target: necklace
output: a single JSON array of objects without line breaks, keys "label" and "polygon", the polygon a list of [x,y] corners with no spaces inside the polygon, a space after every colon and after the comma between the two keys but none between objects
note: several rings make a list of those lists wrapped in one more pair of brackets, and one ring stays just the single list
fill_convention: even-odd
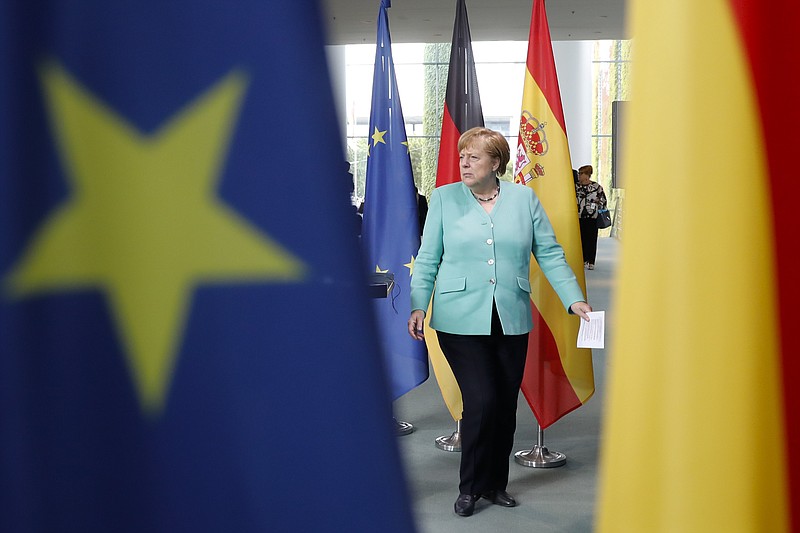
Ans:
[{"label": "necklace", "polygon": [[491,197],[485,198],[481,198],[476,195],[473,192],[473,195],[478,201],[483,202],[488,202],[495,199],[495,198],[499,195],[500,189],[499,185],[498,185],[495,192]]}]

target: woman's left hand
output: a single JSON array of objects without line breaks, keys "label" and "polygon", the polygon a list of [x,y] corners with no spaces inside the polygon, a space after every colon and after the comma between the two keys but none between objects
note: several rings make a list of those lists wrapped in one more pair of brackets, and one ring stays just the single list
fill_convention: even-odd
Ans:
[{"label": "woman's left hand", "polygon": [[582,318],[588,322],[590,319],[587,313],[592,312],[592,307],[588,303],[579,301],[572,304],[570,308],[574,314],[578,315]]}]

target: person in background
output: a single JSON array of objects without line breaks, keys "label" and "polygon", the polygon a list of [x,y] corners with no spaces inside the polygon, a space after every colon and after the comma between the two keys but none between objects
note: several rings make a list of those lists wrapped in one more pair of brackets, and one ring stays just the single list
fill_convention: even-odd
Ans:
[{"label": "person in background", "polygon": [[427,214],[428,209],[428,205],[426,197],[422,192],[418,190],[417,193],[417,198],[418,214],[420,237],[423,231],[425,221]]},{"label": "person in background", "polygon": [[345,159],[344,165],[345,165],[347,188],[349,192],[349,199],[353,208],[355,232],[360,239],[361,234],[363,211],[363,201],[359,200],[356,195],[356,190],[354,176],[351,170],[351,163]]},{"label": "person in background", "polygon": [[576,195],[578,210],[584,267],[590,270],[594,270],[596,257],[598,232],[597,222],[598,210],[607,207],[607,200],[603,188],[599,183],[591,181],[594,168],[590,165],[583,165],[578,170],[578,183],[576,187]]},{"label": "person in background", "polygon": [[516,501],[507,491],[509,464],[516,425],[516,408],[527,355],[528,335],[533,326],[532,320],[529,277],[531,252],[567,311],[586,320],[591,309],[567,261],[543,208],[532,188],[498,179],[505,169],[510,157],[509,145],[501,133],[484,128],[473,128],[464,133],[458,142],[461,181],[435,188],[431,196],[421,244],[415,263],[411,283],[412,312],[408,321],[408,333],[416,340],[424,340],[423,321],[433,294],[430,327],[437,331],[438,341],[462,392],[463,408],[461,430],[462,442],[459,495],[453,507],[459,516],[472,516],[476,501],[482,497],[498,505],[514,508]]},{"label": "person in background", "polygon": [[356,217],[357,233],[358,236],[361,237],[364,207],[364,202],[362,199],[355,208]]}]

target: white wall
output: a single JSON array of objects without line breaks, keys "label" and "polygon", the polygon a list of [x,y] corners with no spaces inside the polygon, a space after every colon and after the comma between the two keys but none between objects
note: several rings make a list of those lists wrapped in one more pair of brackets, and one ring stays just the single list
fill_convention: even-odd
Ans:
[{"label": "white wall", "polygon": [[553,43],[553,51],[564,111],[572,165],[576,169],[580,166],[587,164],[596,165],[591,161],[592,151],[591,137],[592,133],[592,117],[593,65],[594,41],[559,41]]},{"label": "white wall", "polygon": [[345,140],[347,135],[346,122],[346,58],[344,45],[338,45],[334,46],[325,46],[326,53],[332,88],[333,95],[340,127],[340,133],[343,145],[342,150],[346,155],[346,144]]}]

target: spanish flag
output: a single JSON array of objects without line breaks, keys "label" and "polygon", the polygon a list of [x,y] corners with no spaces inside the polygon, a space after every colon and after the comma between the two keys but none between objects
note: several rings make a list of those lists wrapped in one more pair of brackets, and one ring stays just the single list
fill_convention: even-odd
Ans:
[{"label": "spanish flag", "polygon": [[[533,4],[518,145],[516,155],[515,180],[534,189],[546,212],[582,289],[586,292],[574,186],[565,124],[544,0],[534,0]],[[541,427],[545,428],[587,401],[595,393],[591,350],[575,348],[580,318],[566,314],[562,303],[532,258],[530,279],[532,290],[534,328],[530,335],[527,360],[522,390]]]},{"label": "spanish flag", "polygon": [[796,178],[794,155],[800,120],[795,69],[800,47],[795,34],[800,22],[800,4],[795,0],[775,0],[768,5],[751,0],[637,0],[632,3],[634,61],[627,155],[626,227],[618,274],[617,312],[603,438],[598,523],[601,532],[781,532],[797,530],[798,488],[798,364],[789,335],[799,301],[795,267],[788,256],[796,246],[795,199],[788,181]]}]

